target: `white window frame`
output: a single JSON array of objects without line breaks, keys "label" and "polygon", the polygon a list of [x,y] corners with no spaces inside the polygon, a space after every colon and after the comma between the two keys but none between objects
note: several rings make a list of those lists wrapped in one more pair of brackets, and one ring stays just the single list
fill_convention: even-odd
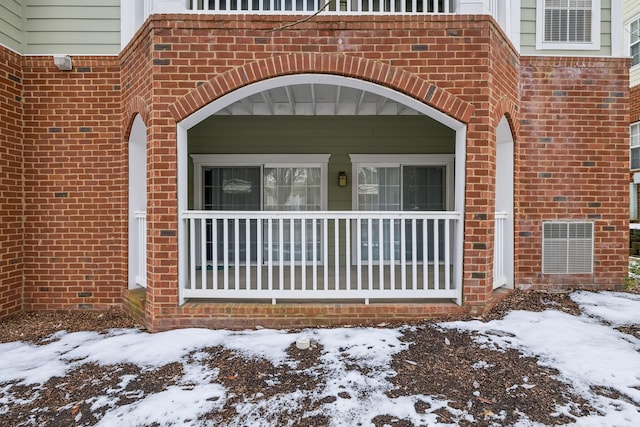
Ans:
[{"label": "white window frame", "polygon": [[[204,167],[227,167],[231,166],[246,167],[259,167],[263,168],[278,167],[319,167],[321,170],[321,210],[327,210],[328,188],[327,171],[330,154],[211,154],[192,154],[194,181],[194,210],[202,210],[202,200],[203,192],[202,174]],[[264,190],[261,175],[261,211],[264,203],[263,196]]]},{"label": "white window frame", "polygon": [[630,124],[630,169],[635,170],[640,169],[640,165],[636,168],[633,167],[631,163],[631,154],[633,150],[640,150],[640,121]]},{"label": "white window frame", "polygon": [[[631,50],[634,44],[640,46],[640,37],[635,43],[631,44],[631,25],[637,21],[640,32],[640,15],[637,15],[626,23],[625,27],[626,31],[625,30],[626,38],[626,44],[627,48],[626,52],[631,58]],[[637,64],[632,64],[631,69],[640,68],[640,57]]]},{"label": "white window frame", "polygon": [[536,49],[541,50],[600,50],[601,46],[601,0],[592,0],[592,12],[591,41],[579,43],[575,42],[546,42],[544,39],[545,0],[536,0]]},{"label": "white window frame", "polygon": [[[454,168],[455,154],[401,154],[397,155],[391,154],[349,154],[352,164],[352,176],[354,182],[352,186],[352,208],[354,211],[358,210],[358,168],[368,166],[377,167],[396,167],[400,168],[403,166],[445,166],[445,187],[446,202],[445,200],[446,211],[454,211],[454,195],[455,185]],[[402,192],[401,190],[400,199],[400,209],[402,209]],[[402,188],[402,181],[400,184],[400,191]]]}]

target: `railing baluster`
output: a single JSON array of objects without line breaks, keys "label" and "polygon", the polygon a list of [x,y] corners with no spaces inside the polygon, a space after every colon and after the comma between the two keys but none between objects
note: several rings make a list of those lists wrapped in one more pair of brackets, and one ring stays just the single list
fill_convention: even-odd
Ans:
[{"label": "railing baluster", "polygon": [[391,218],[390,223],[390,289],[395,291],[395,247],[396,243],[395,238],[395,228],[396,220]]},{"label": "railing baluster", "polygon": [[323,265],[324,281],[324,286],[325,290],[329,290],[328,269],[328,264],[329,260],[328,247],[329,244],[328,239],[328,219],[324,217],[323,222],[323,242],[324,254],[323,259],[324,267]]},{"label": "railing baluster", "polygon": [[239,290],[240,274],[240,240],[239,236],[240,232],[240,227],[239,218],[235,218],[234,223],[234,242],[235,248],[234,255],[234,289]]},{"label": "railing baluster", "polygon": [[423,254],[422,258],[423,264],[423,288],[425,291],[429,288],[428,283],[429,285],[428,271],[429,273],[428,260],[428,223],[426,219],[422,219],[422,229],[423,233],[422,240]]},{"label": "railing baluster", "polygon": [[382,290],[384,289],[384,248],[385,250],[384,241],[384,219],[378,219],[378,234],[379,232],[378,242],[379,254],[378,252],[379,270],[379,289]]},{"label": "railing baluster", "polygon": [[279,218],[278,223],[278,263],[279,279],[278,290],[284,290],[284,222],[283,218]]},{"label": "railing baluster", "polygon": [[400,221],[401,225],[400,231],[401,237],[400,248],[401,270],[401,288],[403,291],[406,290],[406,221],[403,217]]},{"label": "railing baluster", "polygon": [[268,229],[267,231],[268,235],[267,241],[268,261],[268,290],[271,291],[273,290],[273,222],[271,218],[269,218],[267,223]]},{"label": "railing baluster", "polygon": [[295,230],[295,220],[290,218],[290,237],[289,241],[290,249],[290,254],[289,258],[290,266],[290,288],[291,290],[295,289]]},{"label": "railing baluster", "polygon": [[213,289],[216,290],[218,289],[218,264],[217,240],[218,232],[217,234],[218,219],[213,217],[212,222],[212,275]]},{"label": "railing baluster", "polygon": [[340,280],[339,269],[340,265],[339,260],[339,219],[333,219],[334,227],[334,252],[335,272],[335,289],[338,290],[340,289]]},{"label": "railing baluster", "polygon": [[224,258],[223,263],[223,273],[224,279],[223,288],[226,292],[229,288],[229,236],[228,223],[229,219],[224,217],[223,222],[223,245],[224,250],[223,255]]},{"label": "railing baluster", "polygon": [[318,282],[317,277],[318,258],[317,243],[318,239],[317,232],[317,222],[316,218],[312,218],[312,245],[313,243],[312,252],[312,286],[314,291],[316,291]]},{"label": "railing baluster", "polygon": [[306,221],[304,217],[301,220],[301,289],[306,291],[306,258],[307,254],[306,249],[307,245],[306,236]]},{"label": "railing baluster", "polygon": [[351,221],[348,217],[345,221],[345,272],[346,290],[351,290],[351,282],[350,278],[351,268],[351,229],[350,225]]},{"label": "railing baluster", "polygon": [[263,219],[259,218],[256,221],[256,256],[257,260],[256,265],[256,281],[257,279],[256,289],[261,292],[262,289],[262,275],[263,253],[263,247],[264,249],[263,240]]},{"label": "railing baluster", "polygon": [[190,249],[190,288],[195,290],[196,286],[196,253],[195,249],[196,245],[196,241],[195,236],[196,236],[195,229],[195,225],[196,219],[192,218],[189,221],[190,245],[189,243]]},{"label": "railing baluster", "polygon": [[245,219],[245,284],[244,289],[246,290],[250,288],[251,270],[251,219]]},{"label": "railing baluster", "polygon": [[356,232],[357,236],[356,243],[356,253],[357,251],[356,257],[357,289],[358,291],[362,290],[362,253],[361,255],[362,249],[362,238],[361,234],[362,225],[362,221],[360,217],[358,217],[356,222],[357,227]]},{"label": "railing baluster", "polygon": [[412,227],[412,236],[411,234],[412,242],[412,280],[411,289],[417,289],[417,271],[418,267],[417,258],[417,235],[416,220],[414,217],[411,221]]},{"label": "railing baluster", "polygon": [[434,271],[434,285],[435,289],[440,289],[439,271],[440,269],[439,264],[439,223],[438,219],[434,219],[433,240],[433,253],[434,263],[433,267]]},{"label": "railing baluster", "polygon": [[200,219],[200,234],[201,246],[200,244],[201,258],[200,262],[201,264],[201,289],[207,289],[208,269],[206,253],[207,254],[206,246],[207,244],[206,234],[207,224],[208,219]]},{"label": "railing baluster", "polygon": [[368,267],[368,289],[371,290],[373,289],[373,250],[372,227],[372,219],[368,217],[367,222],[367,227],[368,233],[367,237],[368,243],[367,259]]},{"label": "railing baluster", "polygon": [[444,265],[445,285],[445,289],[451,289],[450,266],[450,220],[446,219],[445,218],[444,223],[445,230],[444,231]]}]

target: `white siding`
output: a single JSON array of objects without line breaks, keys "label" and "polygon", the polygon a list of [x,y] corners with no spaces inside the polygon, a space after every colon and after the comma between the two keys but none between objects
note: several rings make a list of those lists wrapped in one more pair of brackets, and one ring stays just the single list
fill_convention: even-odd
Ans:
[{"label": "white siding", "polygon": [[120,50],[120,0],[22,0],[25,4],[25,21],[24,34],[26,47],[22,53],[29,54],[118,54]]},{"label": "white siding", "polygon": [[[522,0],[521,5],[521,53],[524,55],[556,55],[579,56],[612,56],[611,39],[611,1],[621,1],[619,0],[601,0],[601,31],[600,50],[536,50],[536,0]],[[636,2],[639,0],[630,0]]]},{"label": "white siding", "polygon": [[[640,16],[640,1],[636,0],[624,0],[623,7],[623,12],[625,25],[625,29],[629,29],[627,27],[629,21],[636,19]],[[630,70],[630,87],[640,85],[640,65],[637,65]],[[628,37],[628,34],[625,30],[625,36]],[[628,47],[628,38],[626,41]]]},{"label": "white siding", "polygon": [[22,28],[23,24],[22,11],[22,0],[3,0],[0,4],[0,44],[8,47],[16,51],[22,51],[23,37]]}]

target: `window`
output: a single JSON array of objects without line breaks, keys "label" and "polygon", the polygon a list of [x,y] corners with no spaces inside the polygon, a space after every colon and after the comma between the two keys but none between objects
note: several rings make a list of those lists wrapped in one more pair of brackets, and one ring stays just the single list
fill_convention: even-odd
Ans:
[{"label": "window", "polygon": [[640,121],[631,125],[630,130],[630,163],[631,169],[640,169]]},{"label": "window", "polygon": [[537,18],[536,22],[537,28],[537,49],[582,50],[600,50],[600,0],[537,0]]},{"label": "window", "polygon": [[[324,209],[326,205],[326,171],[329,155],[314,155],[301,156],[293,155],[191,155],[194,162],[194,208],[206,210],[251,211],[315,211]],[[281,254],[288,261],[292,250],[296,261],[301,261],[303,250],[300,239],[302,223],[295,219],[293,225],[295,240],[292,248],[290,236],[291,230],[291,220],[287,219],[282,224],[282,230],[279,229],[279,223],[273,221],[270,231],[265,220],[260,228],[264,233],[283,234],[283,247],[272,247],[273,260],[278,261]],[[241,260],[245,260],[248,249],[251,261],[257,261],[258,220],[238,220],[239,247],[235,248],[235,241],[227,242],[228,251],[227,256],[233,260],[237,249]],[[207,220],[207,259],[210,263],[213,258],[213,221]],[[218,240],[216,251],[220,262],[224,256],[225,242]],[[308,242],[305,252],[307,260],[311,260],[313,252],[313,242]],[[225,224],[221,222],[216,222],[216,236],[223,236]],[[236,224],[231,222],[226,224],[228,235],[234,235]],[[305,227],[306,235],[312,235],[313,227],[309,221]],[[318,222],[316,234],[321,235]],[[267,248],[262,248],[263,254],[267,253]],[[250,245],[247,249],[247,239]],[[316,254],[320,252],[316,247]]]},{"label": "window", "polygon": [[[355,182],[354,189],[354,209],[361,211],[443,211],[450,209],[453,198],[451,193],[453,180],[453,155],[351,155]],[[410,222],[405,223],[406,244],[402,252],[399,237],[401,233],[401,223],[397,220],[374,220],[371,225],[363,223],[361,227],[361,256],[364,261],[368,255],[368,241],[372,242],[372,259],[380,259],[379,249],[383,251],[383,260],[399,262],[402,256],[412,258],[413,236],[416,236],[417,259],[423,261],[423,226],[429,230],[433,229],[433,220],[417,223],[415,233]],[[441,254],[444,250],[445,231],[443,227],[439,227],[439,245]],[[433,235],[428,232],[427,247],[433,247]],[[433,253],[428,253],[428,261],[433,261]],[[382,221],[382,237],[380,225],[378,221]],[[369,229],[371,229],[371,239],[369,239]]]},{"label": "window", "polygon": [[629,24],[630,50],[630,55],[632,59],[632,67],[640,64],[640,18],[637,18]]}]

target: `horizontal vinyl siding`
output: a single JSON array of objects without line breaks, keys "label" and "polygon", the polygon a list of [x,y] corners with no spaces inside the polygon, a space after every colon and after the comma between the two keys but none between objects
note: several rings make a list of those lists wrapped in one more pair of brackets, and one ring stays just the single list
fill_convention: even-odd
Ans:
[{"label": "horizontal vinyl siding", "polygon": [[22,0],[3,0],[0,4],[0,44],[1,44],[19,52],[22,50],[23,37],[22,28]]},{"label": "horizontal vinyl siding", "polygon": [[27,5],[26,12],[27,16],[25,29],[27,40],[26,54],[117,54],[120,50],[120,13],[119,0],[25,0]]},{"label": "horizontal vinyl siding", "polygon": [[[625,33],[628,28],[626,27],[629,21],[640,17],[640,1],[636,0],[625,0],[623,6],[623,13],[625,24]],[[640,85],[640,64],[631,69],[630,74],[630,87]],[[627,37],[629,35],[624,35]]]},{"label": "horizontal vinyl siding", "polygon": [[[214,116],[188,131],[189,154],[217,153],[222,154],[293,154],[300,153],[331,154],[328,170],[328,210],[351,210],[351,186],[353,182],[349,154],[417,154],[421,153],[436,154],[455,153],[455,133],[446,127],[423,116],[238,116]],[[349,186],[345,188],[337,187],[338,171],[347,171]],[[193,208],[193,177],[190,171],[189,183],[189,206]]]},{"label": "horizontal vinyl siding", "polygon": [[[611,0],[601,0],[601,29],[600,50],[536,50],[536,12],[537,0],[522,0],[521,5],[521,51],[522,55],[542,55],[585,56],[611,56]],[[621,0],[612,0],[616,2]]]}]

